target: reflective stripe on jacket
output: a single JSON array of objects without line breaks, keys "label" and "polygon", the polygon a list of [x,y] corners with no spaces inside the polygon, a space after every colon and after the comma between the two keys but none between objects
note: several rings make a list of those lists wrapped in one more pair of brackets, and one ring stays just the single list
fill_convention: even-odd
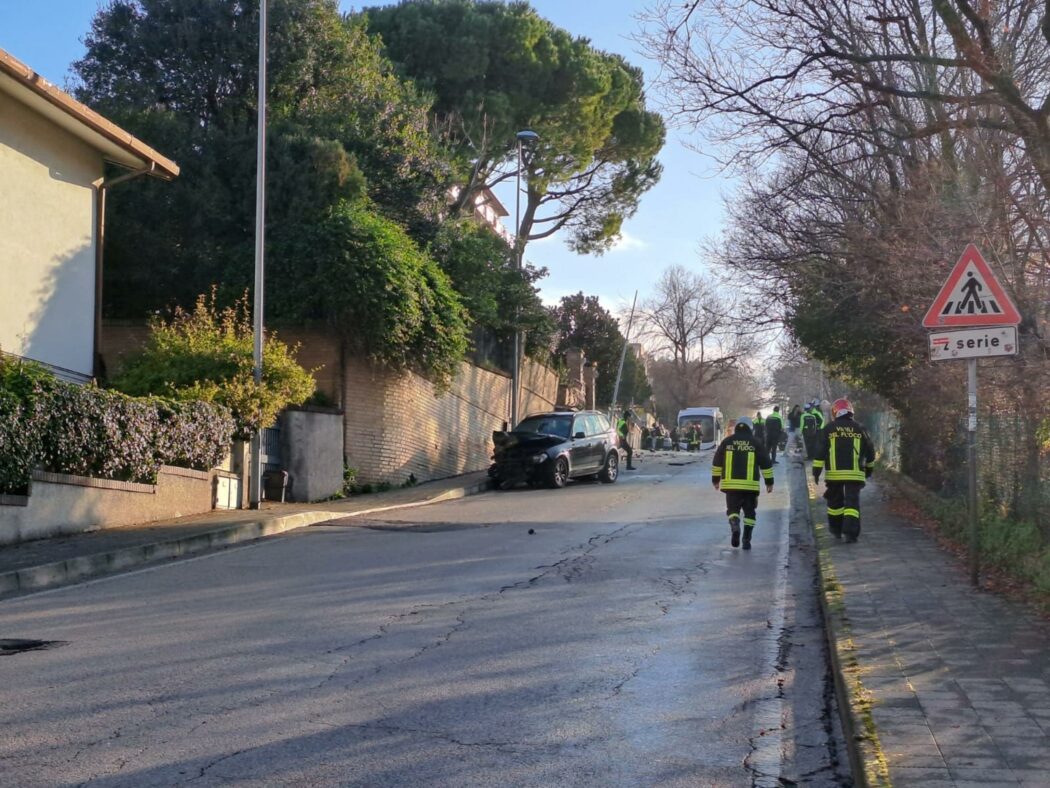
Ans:
[{"label": "reflective stripe on jacket", "polygon": [[712,463],[712,481],[720,481],[720,489],[753,492],[760,492],[760,478],[769,483],[773,483],[773,466],[765,449],[748,431],[741,433],[735,433],[722,441],[715,453]]},{"label": "reflective stripe on jacket", "polygon": [[813,463],[813,470],[825,469],[825,479],[830,482],[841,481],[864,482],[866,478],[865,469],[874,463],[875,453],[873,444],[866,430],[849,416],[847,415],[834,420],[819,434]]}]

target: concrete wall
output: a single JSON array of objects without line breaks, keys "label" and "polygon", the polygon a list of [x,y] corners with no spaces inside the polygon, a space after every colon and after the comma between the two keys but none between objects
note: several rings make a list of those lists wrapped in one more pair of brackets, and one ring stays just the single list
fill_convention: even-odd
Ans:
[{"label": "concrete wall", "polygon": [[211,473],[165,467],[160,473],[157,485],[146,485],[36,472],[26,506],[0,505],[0,545],[29,540],[203,513],[212,510],[213,482]]},{"label": "concrete wall", "polygon": [[95,266],[95,183],[104,175],[101,155],[4,92],[0,92],[0,270],[3,280],[0,290],[0,349],[91,376],[93,369]]},{"label": "concrete wall", "polygon": [[292,501],[310,502],[326,499],[340,490],[343,485],[343,414],[339,411],[326,412],[294,409],[286,411],[281,418],[281,453],[283,468],[289,472]]},{"label": "concrete wall", "polygon": [[[345,451],[348,464],[357,470],[359,481],[401,483],[413,475],[419,482],[484,469],[491,463],[491,431],[501,429],[509,414],[510,384],[508,376],[464,363],[447,392],[437,392],[427,380],[412,373],[397,373],[356,360],[345,364],[346,417]],[[551,370],[529,363],[523,365],[523,413],[553,409],[557,394],[558,378]]]}]

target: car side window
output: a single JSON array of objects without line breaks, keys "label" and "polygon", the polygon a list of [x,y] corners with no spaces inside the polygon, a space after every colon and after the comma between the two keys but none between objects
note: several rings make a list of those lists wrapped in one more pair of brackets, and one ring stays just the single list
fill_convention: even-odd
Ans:
[{"label": "car side window", "polygon": [[595,422],[595,434],[600,434],[609,431],[610,425],[605,416],[600,414],[596,414],[592,416]]},{"label": "car side window", "polygon": [[573,421],[572,436],[574,437],[579,433],[589,434],[588,427],[586,420],[586,416],[576,416]]},{"label": "car side window", "polygon": [[600,431],[598,425],[596,417],[592,414],[588,414],[584,418],[585,425],[584,430],[587,436],[590,437],[597,435]]}]

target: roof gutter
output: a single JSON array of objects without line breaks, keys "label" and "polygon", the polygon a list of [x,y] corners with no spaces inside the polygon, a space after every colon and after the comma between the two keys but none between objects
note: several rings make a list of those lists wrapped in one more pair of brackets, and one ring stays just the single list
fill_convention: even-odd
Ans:
[{"label": "roof gutter", "polygon": [[0,48],[0,74],[10,78],[16,84],[82,125],[86,129],[127,153],[130,157],[147,162],[155,169],[155,174],[171,179],[180,174],[178,165],[118,126],[58,88],[28,66]]},{"label": "roof gutter", "polygon": [[102,357],[102,316],[103,278],[106,205],[106,198],[108,190],[117,185],[140,177],[150,175],[168,180],[172,178],[165,173],[158,173],[156,161],[150,161],[149,167],[129,172],[110,178],[104,178],[96,188],[95,233],[95,302],[93,352],[93,374],[96,380],[104,377],[105,367]]}]

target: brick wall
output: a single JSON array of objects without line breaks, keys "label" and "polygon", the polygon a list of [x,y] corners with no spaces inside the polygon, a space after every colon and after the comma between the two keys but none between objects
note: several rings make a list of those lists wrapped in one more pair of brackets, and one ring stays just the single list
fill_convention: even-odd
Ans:
[{"label": "brick wall", "polygon": [[523,416],[533,413],[550,411],[554,408],[558,399],[559,379],[557,373],[542,365],[526,360],[521,369],[522,383],[521,393],[520,412]]},{"label": "brick wall", "polygon": [[[507,376],[464,363],[448,391],[437,395],[431,383],[412,373],[397,374],[355,359],[347,363],[345,385],[346,396],[345,447],[348,464],[358,470],[361,482],[387,481],[397,484],[413,476],[420,481],[446,477],[488,468],[491,456],[491,432],[501,428],[509,413],[510,381]],[[523,413],[552,409],[557,395],[558,375],[544,367],[529,363],[523,365]]]},{"label": "brick wall", "polygon": [[[491,434],[509,418],[510,380],[507,375],[464,363],[448,391],[437,395],[432,384],[414,373],[395,373],[361,359],[342,358],[338,337],[317,330],[285,328],[277,331],[278,338],[291,345],[298,344],[297,360],[313,371],[320,391],[345,412],[344,443],[347,463],[358,470],[360,481],[401,483],[412,475],[420,481],[446,477],[488,468],[491,455]],[[521,414],[552,410],[557,400],[558,375],[546,367],[527,361],[522,365]],[[142,347],[148,332],[145,326],[109,324],[104,327],[104,355],[108,368],[115,371],[124,355]]]},{"label": "brick wall", "polygon": [[276,329],[275,334],[278,339],[293,348],[297,347],[294,355],[299,364],[311,371],[317,384],[317,391],[325,396],[333,406],[342,408],[341,363],[341,343],[339,337],[333,333],[326,333],[316,330],[286,327]]}]

